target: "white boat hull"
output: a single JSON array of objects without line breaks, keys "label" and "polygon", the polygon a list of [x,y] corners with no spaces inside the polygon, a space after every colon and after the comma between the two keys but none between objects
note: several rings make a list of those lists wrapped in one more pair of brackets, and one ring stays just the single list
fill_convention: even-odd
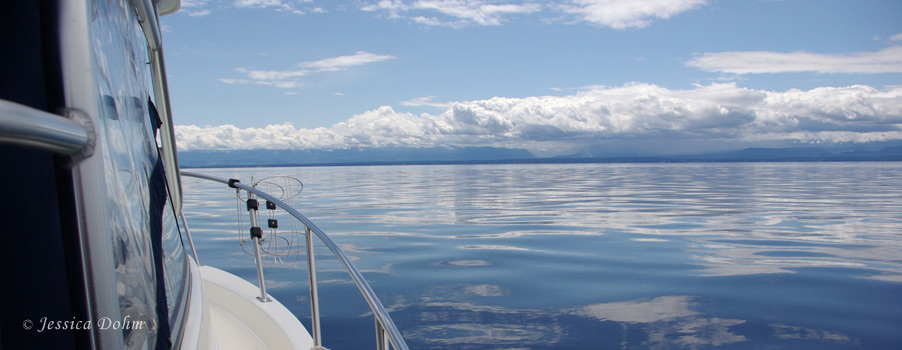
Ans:
[{"label": "white boat hull", "polygon": [[209,310],[210,320],[209,320],[216,343],[213,347],[224,350],[229,349],[310,349],[314,347],[312,337],[294,315],[282,304],[270,296],[271,301],[263,303],[258,300],[259,288],[244,280],[227,272],[208,266],[202,266],[199,268],[203,284],[204,306]]}]

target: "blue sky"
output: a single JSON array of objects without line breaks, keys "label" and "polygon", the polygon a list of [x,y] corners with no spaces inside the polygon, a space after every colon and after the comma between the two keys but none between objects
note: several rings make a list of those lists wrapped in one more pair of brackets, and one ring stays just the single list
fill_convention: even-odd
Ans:
[{"label": "blue sky", "polygon": [[807,143],[902,141],[902,1],[765,0],[573,0],[541,1],[447,0],[364,0],[348,1],[292,0],[182,0],[181,11],[163,18],[164,39],[179,146],[183,149],[200,149],[485,146],[526,148],[538,155],[564,154],[595,144],[643,145],[638,153],[674,153]]}]

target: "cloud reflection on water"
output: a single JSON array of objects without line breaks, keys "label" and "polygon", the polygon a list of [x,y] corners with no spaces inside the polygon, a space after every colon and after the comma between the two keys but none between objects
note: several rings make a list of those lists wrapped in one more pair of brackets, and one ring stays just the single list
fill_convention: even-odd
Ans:
[{"label": "cloud reflection on water", "polygon": [[[710,298],[702,298],[692,284],[713,284],[711,295],[745,292],[716,284],[739,281],[746,287],[801,292],[809,279],[790,286],[774,284],[761,287],[761,280],[804,274],[809,278],[825,270],[835,274],[815,281],[833,282],[850,278],[902,284],[902,166],[898,163],[820,163],[782,164],[613,164],[300,168],[283,170],[304,174],[305,191],[297,207],[333,236],[350,242],[342,244],[377,287],[397,297],[390,307],[406,337],[425,348],[548,348],[583,340],[587,346],[620,341],[624,348],[696,348],[748,342],[750,348],[770,344],[760,339],[802,340],[856,345],[858,335],[778,318],[750,306],[727,316],[711,313]],[[201,200],[203,220],[235,213],[234,196],[219,203]],[[771,307],[774,298],[793,306],[784,295],[751,295],[736,299]],[[234,238],[234,229],[221,224],[205,224],[198,230],[209,237],[220,227]],[[340,285],[340,270],[325,259],[326,280]],[[259,169],[217,170],[253,174]],[[850,315],[864,321],[870,316],[854,312]],[[219,205],[225,214],[207,213]]]},{"label": "cloud reflection on water", "polygon": [[[733,343],[747,341],[745,336],[735,334],[730,331],[730,327],[744,323],[746,321],[733,319],[707,318],[692,309],[695,304],[692,297],[686,296],[665,296],[647,300],[636,300],[595,304],[574,310],[574,314],[592,317],[602,321],[620,322],[625,330],[633,325],[641,324],[641,328],[646,334],[646,339],[640,343],[644,347],[659,347],[667,344],[688,346],[709,345],[718,346]],[[629,340],[623,339],[624,344]]]},{"label": "cloud reflection on water", "polygon": [[770,325],[774,332],[775,337],[787,340],[813,340],[837,343],[845,343],[858,344],[858,341],[849,337],[849,336],[837,333],[796,326],[792,326],[778,323]]},{"label": "cloud reflection on water", "polygon": [[648,323],[659,322],[684,317],[695,316],[699,313],[689,309],[693,298],[686,296],[665,296],[649,300],[636,300],[621,302],[602,303],[586,306],[576,310],[575,314],[593,317],[603,321],[611,321],[625,323]]},{"label": "cloud reflection on water", "polygon": [[393,314],[416,315],[416,319],[410,322],[416,326],[405,330],[404,335],[408,342],[419,344],[429,344],[426,348],[447,348],[464,349],[489,345],[497,349],[516,348],[526,348],[558,343],[563,334],[563,330],[554,317],[535,310],[526,310],[510,309],[498,306],[488,306],[471,303],[434,300],[434,296],[427,299],[388,307]]},{"label": "cloud reflection on water", "polygon": [[[635,242],[652,242],[675,236],[694,242],[690,252],[702,266],[701,274],[715,276],[786,272],[799,267],[848,266],[874,269],[878,280],[899,280],[902,272],[895,260],[902,252],[896,237],[902,220],[897,209],[902,208],[902,196],[897,196],[902,184],[900,169],[892,164],[862,170],[851,164],[810,164],[717,164],[637,165],[537,166],[412,168],[403,170],[406,176],[389,185],[359,181],[358,194],[374,201],[361,201],[362,208],[381,208],[379,212],[365,213],[367,221],[398,225],[426,222],[482,231],[442,236],[440,232],[421,232],[431,237],[470,241],[464,247],[497,246],[536,251],[542,250],[525,245],[475,243],[482,239],[519,239],[525,236],[571,235],[600,235],[613,230],[647,236]],[[809,258],[763,259],[757,254],[786,247],[759,245],[755,241],[778,241],[804,251],[828,253],[839,258]],[[744,256],[735,256],[734,250],[747,251]],[[863,246],[853,250],[844,248],[851,244]],[[429,187],[428,196],[423,196],[424,185]],[[349,208],[347,212],[352,215],[360,209]]]},{"label": "cloud reflection on water", "polygon": [[[515,348],[526,349],[578,344],[593,348],[618,344],[620,348],[664,348],[695,349],[699,347],[719,346],[750,341],[747,337],[734,329],[745,324],[746,320],[712,317],[696,310],[703,307],[690,296],[664,296],[655,298],[593,304],[582,307],[557,311],[547,311],[532,309],[514,309],[463,302],[441,301],[437,294],[447,295],[449,289],[456,289],[464,293],[472,293],[477,286],[449,286],[444,291],[415,302],[409,301],[394,305],[389,309],[395,314],[417,315],[414,328],[405,331],[405,337],[418,343],[469,348],[477,344],[490,345],[495,349]],[[776,323],[768,325],[772,338],[787,340],[795,339],[831,343],[857,344],[858,340],[841,333]],[[599,323],[597,338],[575,340],[566,338],[573,317],[596,319]],[[617,327],[599,327],[605,323],[610,323]]]},{"label": "cloud reflection on water", "polygon": [[[651,243],[676,237],[693,242],[688,252],[701,265],[701,275],[718,276],[789,272],[798,267],[840,266],[871,269],[876,273],[865,277],[893,282],[902,279],[902,271],[895,259],[902,251],[897,236],[902,220],[899,213],[902,203],[898,192],[902,185],[902,173],[895,164],[873,165],[863,170],[854,164],[787,164],[634,164],[559,166],[502,166],[414,168],[404,170],[405,176],[386,186],[361,181],[357,192],[374,202],[361,201],[363,208],[380,207],[381,211],[358,219],[395,225],[429,222],[458,228],[454,234],[445,235],[441,232],[420,232],[432,238],[470,241],[460,247],[497,246],[536,251],[543,251],[527,245],[478,243],[480,239],[520,241],[526,236],[553,236],[601,235],[613,231],[643,235],[633,241]],[[805,252],[825,252],[835,257],[764,259],[759,253],[786,249],[785,245]],[[423,186],[429,186],[429,196],[423,196]],[[736,256],[734,251],[746,251],[745,256]],[[459,232],[469,228],[482,232]],[[859,245],[858,249],[848,249],[848,245]],[[784,242],[785,246],[773,245],[772,242]]]},{"label": "cloud reflection on water", "polygon": [[453,266],[464,267],[485,266],[489,266],[493,264],[485,260],[453,260],[451,261],[445,261],[437,262],[432,265],[437,266]]}]

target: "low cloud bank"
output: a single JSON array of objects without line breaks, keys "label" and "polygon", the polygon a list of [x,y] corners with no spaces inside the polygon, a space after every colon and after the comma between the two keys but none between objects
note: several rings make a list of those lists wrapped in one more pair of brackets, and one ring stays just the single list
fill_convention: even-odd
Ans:
[{"label": "low cloud bank", "polygon": [[633,83],[618,87],[592,86],[572,95],[519,98],[502,98],[453,103],[444,113],[415,115],[384,106],[353,116],[346,121],[327,127],[300,130],[289,123],[242,129],[231,125],[210,126],[176,125],[176,136],[181,150],[265,149],[337,149],[353,147],[401,147],[482,146],[522,148],[541,154],[570,151],[586,145],[642,139],[669,145],[680,140],[697,144],[750,144],[766,142],[837,143],[902,140],[902,86],[882,89],[860,85],[777,92],[742,88],[733,83],[700,85],[688,90],[673,90],[650,84]]}]

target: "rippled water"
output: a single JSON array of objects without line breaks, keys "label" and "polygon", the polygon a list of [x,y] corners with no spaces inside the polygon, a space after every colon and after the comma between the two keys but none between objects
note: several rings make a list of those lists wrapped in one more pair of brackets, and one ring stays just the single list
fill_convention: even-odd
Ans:
[{"label": "rippled water", "polygon": [[[302,179],[305,189],[292,203],[333,237],[354,260],[392,315],[412,349],[761,348],[809,349],[902,347],[902,169],[902,163],[717,163],[713,164],[591,164],[402,166],[226,169],[204,169],[197,172],[243,179],[278,174]],[[217,266],[256,282],[251,257],[243,252],[237,238],[246,236],[247,216],[240,210],[245,227],[239,236],[235,193],[221,185],[185,178],[186,210],[202,263]],[[321,247],[317,247],[324,344],[333,350],[374,348],[372,316],[338,264]],[[305,264],[288,255],[266,272],[270,292],[310,326]],[[291,231],[284,217],[281,232]],[[289,238],[275,240],[286,246]]]}]

